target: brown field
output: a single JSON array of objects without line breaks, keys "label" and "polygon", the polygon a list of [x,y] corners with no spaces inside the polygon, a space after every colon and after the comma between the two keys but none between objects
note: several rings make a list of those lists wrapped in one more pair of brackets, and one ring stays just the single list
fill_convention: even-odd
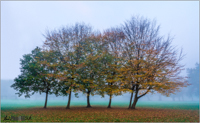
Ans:
[{"label": "brown field", "polygon": [[[66,109],[63,107],[48,107],[47,109],[39,108],[32,108],[13,110],[7,110],[1,111],[1,121],[4,122],[3,120],[6,115],[10,117],[11,116],[30,116],[31,114],[31,120],[26,120],[22,122],[199,122],[199,110],[188,110],[166,109],[162,109],[142,108],[138,108],[134,110],[125,108],[114,107],[110,109],[108,109],[104,107],[94,107],[90,108],[80,107],[71,107],[71,109]],[[16,121],[11,121],[14,122]]]}]

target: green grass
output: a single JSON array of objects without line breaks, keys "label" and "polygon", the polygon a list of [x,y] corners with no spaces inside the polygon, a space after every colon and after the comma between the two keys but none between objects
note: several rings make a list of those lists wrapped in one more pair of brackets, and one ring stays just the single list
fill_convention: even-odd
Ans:
[{"label": "green grass", "polygon": [[[177,109],[194,110],[199,110],[199,102],[171,102],[147,101],[145,102],[139,101],[136,106],[136,107],[151,108],[168,109]],[[39,107],[43,107],[44,105],[44,101],[40,100],[1,100],[1,110],[6,110],[19,109],[26,108]],[[47,107],[57,106],[61,106],[64,107],[67,105],[67,101],[62,100],[58,100],[52,101],[54,100],[49,100],[47,104]],[[123,107],[127,108],[129,104],[129,102],[119,102],[113,101],[112,104],[112,106]],[[101,101],[95,102],[96,101],[91,101],[91,106],[103,106],[107,107],[108,103],[109,102],[103,101],[105,102]],[[78,101],[71,101],[71,106],[86,106],[86,101],[82,101],[76,102]]]}]

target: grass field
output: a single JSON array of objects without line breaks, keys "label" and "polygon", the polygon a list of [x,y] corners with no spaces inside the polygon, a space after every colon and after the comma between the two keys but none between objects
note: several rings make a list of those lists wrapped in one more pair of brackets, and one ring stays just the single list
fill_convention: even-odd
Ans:
[{"label": "grass field", "polygon": [[43,101],[27,101],[19,102],[15,101],[15,102],[7,100],[8,101],[1,101],[1,121],[3,122],[4,117],[7,115],[8,117],[13,116],[31,116],[31,120],[26,120],[22,122],[151,122],[199,122],[199,103],[185,102],[138,102],[137,107],[138,108],[134,110],[128,109],[127,110],[128,102],[112,102],[112,109],[106,109],[108,102],[91,102],[92,108],[85,108],[87,103],[83,102],[71,102],[71,109],[65,109],[67,101],[49,101],[47,109],[43,109]]}]

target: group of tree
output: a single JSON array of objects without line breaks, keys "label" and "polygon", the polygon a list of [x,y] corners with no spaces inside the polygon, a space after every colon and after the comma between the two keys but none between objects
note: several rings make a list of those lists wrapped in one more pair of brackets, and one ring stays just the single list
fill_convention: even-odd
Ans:
[{"label": "group of tree", "polygon": [[24,55],[21,61],[21,75],[14,79],[15,83],[11,87],[19,91],[19,97],[23,94],[28,98],[36,92],[42,93],[46,93],[45,106],[46,109],[48,93],[49,94],[68,96],[68,103],[66,108],[70,108],[71,96],[73,91],[77,97],[78,92],[82,92],[83,94],[87,94],[87,107],[91,107],[89,97],[95,95],[101,95],[103,98],[106,94],[110,97],[108,107],[111,108],[111,101],[113,97],[127,92],[131,93],[129,108],[135,109],[136,104],[139,99],[148,93],[152,93],[157,92],[167,96],[188,85],[186,78],[179,75],[184,66],[179,63],[183,57],[182,52],[172,46],[172,39],[170,36],[166,37],[159,35],[159,28],[154,21],[141,17],[132,17],[131,19],[119,27],[111,28],[104,31],[105,32],[93,31],[92,26],[82,23],[77,23],[74,25],[63,27],[57,30],[51,31],[48,30],[45,35],[45,40],[42,48],[37,47],[29,54]]}]

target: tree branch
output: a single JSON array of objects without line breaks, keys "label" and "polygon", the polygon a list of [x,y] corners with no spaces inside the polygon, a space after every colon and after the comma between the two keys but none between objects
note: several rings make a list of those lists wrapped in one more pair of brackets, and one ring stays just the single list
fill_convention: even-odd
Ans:
[{"label": "tree branch", "polygon": [[147,88],[149,89],[143,94],[138,97],[138,99],[145,95],[149,92],[151,88]]}]

